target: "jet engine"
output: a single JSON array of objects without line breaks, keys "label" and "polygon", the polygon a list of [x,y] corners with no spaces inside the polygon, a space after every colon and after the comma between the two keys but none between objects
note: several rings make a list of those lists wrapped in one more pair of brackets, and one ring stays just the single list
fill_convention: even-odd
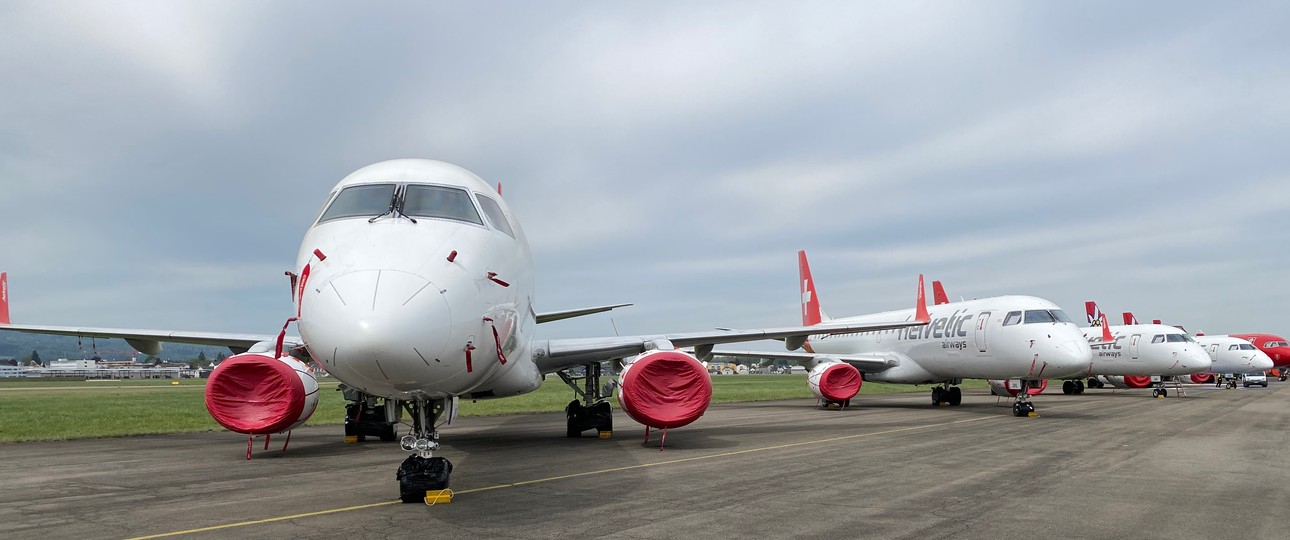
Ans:
[{"label": "jet engine", "polygon": [[1209,373],[1194,373],[1180,378],[1184,382],[1190,382],[1198,384],[1204,384],[1212,382],[1213,378],[1213,374]]},{"label": "jet engine", "polygon": [[220,425],[234,432],[253,435],[280,433],[300,426],[314,413],[318,402],[318,384],[305,364],[289,356],[276,359],[264,354],[246,353],[230,357],[218,365],[211,374],[206,386],[205,401],[209,413]]},{"label": "jet engine", "polygon": [[633,419],[643,425],[659,429],[668,429],[688,425],[703,415],[711,399],[712,390],[710,377],[701,363],[693,356],[678,350],[654,350],[639,355],[625,363],[619,378],[618,399],[621,408]]},{"label": "jet engine", "polygon": [[825,401],[843,403],[857,395],[862,385],[862,378],[858,370],[849,364],[836,360],[820,361],[810,370],[807,381],[810,390],[817,398]]},{"label": "jet engine", "polygon": [[1027,386],[1026,381],[1018,379],[1007,379],[1005,380],[988,380],[989,385],[995,395],[1003,395],[1016,396],[1024,386],[1029,396],[1037,395],[1041,393],[1046,389],[1048,382],[1045,378],[1038,381],[1037,385]]},{"label": "jet engine", "polygon": [[1135,389],[1148,388],[1155,382],[1159,382],[1157,378],[1154,382],[1152,377],[1143,375],[1144,376],[1103,376],[1099,378],[1116,388],[1126,388]]}]

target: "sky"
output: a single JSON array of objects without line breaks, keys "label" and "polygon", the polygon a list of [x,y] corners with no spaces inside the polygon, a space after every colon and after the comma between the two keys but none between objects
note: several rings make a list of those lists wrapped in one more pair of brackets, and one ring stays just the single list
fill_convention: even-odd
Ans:
[{"label": "sky", "polygon": [[14,322],[275,334],[291,311],[288,278],[301,238],[329,189],[348,173],[370,163],[409,156],[449,161],[499,183],[533,245],[538,311],[625,302],[636,304],[612,313],[542,325],[540,338],[582,337],[799,325],[796,251],[807,250],[824,311],[839,317],[912,307],[918,273],[944,282],[952,299],[1026,293],[1055,301],[1079,321],[1088,298],[1113,315],[1125,310],[1209,333],[1260,331],[1290,335],[1287,232],[1290,224],[1290,5],[1278,2],[615,2],[63,1],[0,2],[0,269],[8,272]]}]

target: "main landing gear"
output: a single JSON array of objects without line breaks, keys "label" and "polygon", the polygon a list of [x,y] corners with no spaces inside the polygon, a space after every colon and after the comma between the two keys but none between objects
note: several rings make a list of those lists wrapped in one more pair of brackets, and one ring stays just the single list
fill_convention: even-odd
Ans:
[{"label": "main landing gear", "polygon": [[1090,377],[1087,382],[1087,388],[1103,388],[1106,384],[1094,377]]},{"label": "main landing gear", "polygon": [[961,390],[957,385],[962,381],[958,380],[953,380],[932,388],[931,392],[932,406],[946,405],[951,406],[957,406],[961,404]]},{"label": "main landing gear", "polygon": [[1062,387],[1063,394],[1068,395],[1080,395],[1084,393],[1085,385],[1082,380],[1068,380],[1063,382]]},{"label": "main landing gear", "polygon": [[440,419],[450,422],[455,416],[457,402],[455,397],[446,399],[420,399],[405,403],[413,422],[412,431],[401,439],[400,445],[404,450],[412,453],[399,467],[396,477],[400,484],[400,499],[405,503],[429,501],[430,497],[427,492],[440,491],[435,500],[450,500],[451,494],[441,494],[448,489],[452,465],[446,458],[433,456],[433,451],[439,449],[437,426]]},{"label": "main landing gear", "polygon": [[607,400],[611,395],[615,387],[612,382],[601,385],[602,367],[600,362],[585,365],[585,376],[574,376],[565,371],[559,371],[558,374],[564,382],[574,390],[576,397],[566,406],[567,424],[567,438],[579,438],[584,431],[593,429],[597,431],[599,438],[606,439],[612,437],[612,408]]}]

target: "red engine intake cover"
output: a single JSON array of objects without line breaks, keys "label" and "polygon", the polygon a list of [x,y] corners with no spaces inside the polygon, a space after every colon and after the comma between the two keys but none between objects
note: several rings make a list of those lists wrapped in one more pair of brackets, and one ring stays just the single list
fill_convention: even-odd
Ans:
[{"label": "red engine intake cover", "polygon": [[643,355],[630,365],[623,377],[620,388],[620,403],[625,412],[636,421],[647,426],[660,429],[676,428],[687,425],[702,416],[710,402],[712,393],[710,376],[699,362],[687,354],[676,351],[657,351]]},{"label": "red engine intake cover", "polygon": [[220,363],[212,373],[206,386],[205,401],[209,413],[220,425],[234,432],[248,434],[268,434],[281,432],[296,422],[304,410],[306,390],[295,370],[289,365],[265,355],[253,354],[242,354],[231,357]]},{"label": "red engine intake cover", "polygon": [[857,395],[862,385],[862,377],[856,368],[846,363],[837,363],[826,368],[819,381],[819,389],[824,398],[831,401],[840,402],[850,399]]},{"label": "red engine intake cover", "polygon": [[1145,388],[1151,385],[1151,376],[1123,376],[1124,384],[1130,388]]},{"label": "red engine intake cover", "polygon": [[1211,382],[1212,378],[1212,374],[1206,373],[1194,373],[1189,376],[1191,381],[1198,384],[1203,384]]}]

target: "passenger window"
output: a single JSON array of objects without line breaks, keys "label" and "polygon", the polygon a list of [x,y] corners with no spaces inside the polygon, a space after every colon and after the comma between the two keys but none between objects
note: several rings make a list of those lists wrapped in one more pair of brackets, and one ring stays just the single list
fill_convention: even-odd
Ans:
[{"label": "passenger window", "polygon": [[1151,343],[1155,344],[1156,343],[1165,343],[1166,341],[1165,336],[1163,335],[1154,335],[1152,339]]},{"label": "passenger window", "polygon": [[513,238],[515,235],[512,229],[498,203],[489,197],[476,192],[476,196],[484,213],[493,227]]},{"label": "passenger window", "polygon": [[484,225],[468,193],[460,189],[442,186],[408,184],[405,189],[402,213],[414,217],[423,217],[447,219]]},{"label": "passenger window", "polygon": [[320,223],[336,219],[351,217],[375,217],[387,212],[392,207],[395,188],[395,184],[369,184],[351,186],[343,189],[335,198],[319,220]]},{"label": "passenger window", "polygon": [[1003,324],[1005,326],[1015,325],[1021,322],[1022,316],[1022,311],[1014,311],[1008,313],[1005,317]]}]

